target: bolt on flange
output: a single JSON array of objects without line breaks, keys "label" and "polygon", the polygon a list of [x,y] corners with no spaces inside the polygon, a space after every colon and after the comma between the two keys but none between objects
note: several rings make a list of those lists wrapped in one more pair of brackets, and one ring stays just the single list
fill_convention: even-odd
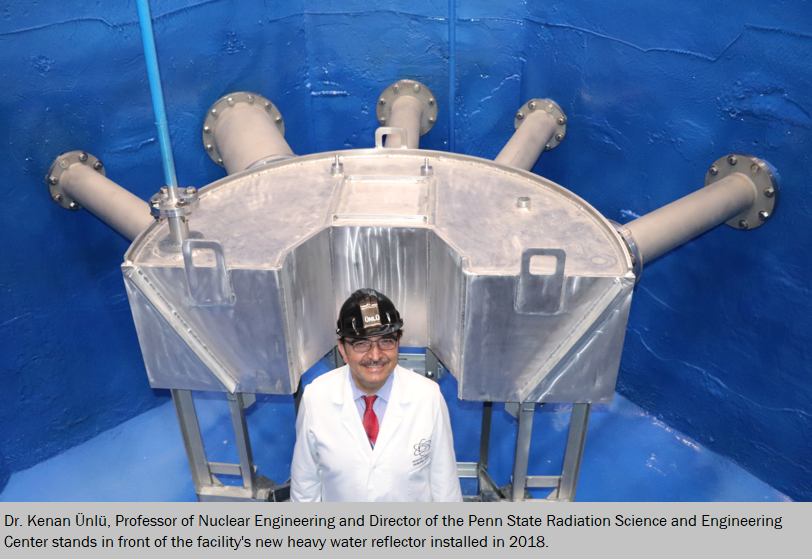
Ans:
[{"label": "bolt on flange", "polygon": [[720,158],[709,167],[706,175],[705,186],[709,185],[735,174],[745,178],[752,182],[758,195],[750,208],[726,221],[728,226],[741,230],[751,230],[760,226],[771,218],[774,213],[779,186],[775,175],[767,163],[755,157],[744,154],[730,154]]},{"label": "bolt on flange", "polygon": [[48,184],[51,199],[64,208],[75,212],[83,207],[65,192],[64,187],[63,175],[75,164],[86,165],[103,176],[106,176],[106,172],[102,163],[98,158],[84,151],[78,150],[74,150],[63,154],[56,158],[50,167],[45,179],[47,186]]},{"label": "bolt on flange", "polygon": [[218,120],[230,110],[234,110],[242,105],[249,105],[264,109],[276,126],[283,138],[285,134],[284,121],[278,109],[271,101],[256,93],[242,91],[225,95],[216,101],[209,110],[203,124],[201,135],[204,147],[212,160],[219,165],[224,167],[223,161],[214,138]]},{"label": "bolt on flange", "polygon": [[566,136],[567,118],[563,111],[558,104],[549,99],[531,99],[520,108],[514,115],[514,130],[517,130],[533,113],[544,112],[552,116],[555,121],[556,126],[553,136],[545,146],[543,151],[549,151],[557,146]]},{"label": "bolt on flange", "polygon": [[396,82],[387,87],[381,94],[376,105],[376,115],[379,123],[384,124],[391,119],[392,108],[396,99],[401,96],[411,96],[423,105],[419,132],[421,137],[431,130],[437,121],[438,109],[436,99],[430,89],[423,84],[414,80],[404,79]]},{"label": "bolt on flange", "polygon": [[180,217],[188,218],[199,206],[199,197],[198,190],[194,187],[190,187],[184,188],[177,188],[177,200],[173,202],[170,197],[167,187],[162,187],[156,194],[151,197],[149,202],[151,215],[157,219]]}]

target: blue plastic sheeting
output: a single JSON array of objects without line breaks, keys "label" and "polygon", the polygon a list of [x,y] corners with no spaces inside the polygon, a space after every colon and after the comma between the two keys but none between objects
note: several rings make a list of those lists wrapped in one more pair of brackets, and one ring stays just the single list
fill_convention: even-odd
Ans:
[{"label": "blue plastic sheeting", "polygon": [[[271,98],[285,117],[288,143],[296,154],[373,145],[375,101],[385,86],[400,78],[420,79],[437,97],[441,117],[420,146],[494,158],[511,135],[515,110],[531,97],[552,97],[568,115],[567,140],[541,158],[533,170],[574,191],[610,219],[627,221],[702,187],[707,166],[727,153],[746,152],[766,159],[780,171],[784,186],[775,218],[757,231],[740,232],[723,226],[646,265],[634,298],[618,384],[620,393],[708,449],[720,453],[795,499],[812,500],[812,385],[809,374],[812,304],[809,290],[812,199],[807,187],[812,107],[807,93],[812,89],[812,6],[776,0],[688,0],[674,5],[643,1],[457,2],[454,22],[448,0],[243,2],[238,10],[225,0],[167,0],[150,2],[179,184],[201,186],[224,176],[203,150],[199,132],[206,109],[224,93],[250,89]],[[72,214],[49,201],[43,175],[58,154],[80,148],[102,158],[109,177],[145,200],[164,184],[135,4],[79,0],[69,3],[10,0],[0,15],[0,48],[4,82],[0,95],[3,128],[0,190],[7,209],[0,226],[5,251],[0,261],[0,475],[26,469],[166,401],[148,386],[119,270],[128,243],[85,211]],[[453,50],[454,80],[447,64]]]},{"label": "blue plastic sheeting", "polygon": [[[683,434],[674,431],[619,395],[611,406],[601,406],[592,415],[577,497],[578,501],[784,501],[788,498],[732,463],[707,450]],[[26,471],[16,473],[0,497],[0,501],[192,501],[196,498],[171,401]],[[288,479],[296,426],[291,397],[262,396],[247,412],[253,452],[260,473],[280,483]],[[550,407],[536,410],[530,466],[530,474],[559,474],[570,414],[562,407]],[[209,461],[237,462],[237,454],[225,396],[195,393],[196,406]],[[449,404],[457,457],[461,462],[478,460],[479,430],[467,428],[481,418],[481,404],[456,401],[456,381],[448,375],[439,382]],[[493,418],[490,474],[501,486],[510,480],[517,421],[497,404]],[[325,359],[305,376],[306,383],[331,367]],[[463,492],[476,493],[476,481],[463,479]],[[544,490],[532,490],[541,498]],[[233,484],[242,480],[222,479]]]}]

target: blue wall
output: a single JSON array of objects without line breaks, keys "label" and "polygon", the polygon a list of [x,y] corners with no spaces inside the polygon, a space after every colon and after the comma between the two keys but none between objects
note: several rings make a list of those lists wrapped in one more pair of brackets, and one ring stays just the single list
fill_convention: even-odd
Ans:
[{"label": "blue wall", "polygon": [[[759,230],[740,232],[723,226],[647,265],[635,295],[618,386],[624,395],[796,499],[812,500],[812,397],[809,265],[810,197],[805,181],[812,124],[811,88],[812,10],[807,3],[747,0],[687,1],[672,6],[640,0],[545,2],[460,2],[450,26],[448,1],[426,0],[377,2],[313,0],[251,2],[152,0],[151,7],[180,184],[202,186],[224,175],[202,150],[199,134],[204,112],[221,94],[250,89],[271,98],[285,115],[289,145],[300,154],[372,145],[377,94],[395,79],[407,77],[426,82],[439,100],[441,118],[421,146],[493,158],[510,137],[514,111],[530,97],[552,97],[569,117],[567,140],[542,157],[534,170],[574,191],[611,219],[628,221],[701,187],[707,166],[725,153],[747,152],[770,161],[780,171],[784,188],[776,217]],[[134,4],[85,1],[35,3],[11,0],[0,14],[2,152],[0,188],[7,210],[0,226],[5,251],[0,261],[0,426],[0,488],[8,472],[23,469],[165,401],[166,394],[149,389],[118,266],[129,243],[84,211],[72,214],[49,201],[42,177],[58,153],[82,148],[103,159],[110,178],[145,199],[164,181]],[[449,61],[453,53],[455,81],[449,84]]]}]

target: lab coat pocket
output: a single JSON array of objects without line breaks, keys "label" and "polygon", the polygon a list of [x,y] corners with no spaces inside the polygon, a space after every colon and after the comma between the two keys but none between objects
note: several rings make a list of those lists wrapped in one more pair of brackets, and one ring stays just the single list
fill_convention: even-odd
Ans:
[{"label": "lab coat pocket", "polygon": [[433,500],[432,497],[430,483],[430,470],[431,458],[424,461],[417,467],[410,472],[408,477],[409,499],[412,502],[429,502]]}]

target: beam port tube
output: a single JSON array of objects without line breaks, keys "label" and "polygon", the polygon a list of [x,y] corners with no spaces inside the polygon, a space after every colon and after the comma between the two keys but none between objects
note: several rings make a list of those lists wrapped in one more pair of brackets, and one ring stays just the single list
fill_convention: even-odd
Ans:
[{"label": "beam port tube", "polygon": [[86,165],[79,163],[74,163],[67,168],[61,176],[60,183],[66,194],[109,226],[131,241],[153,221],[148,204],[144,201]]},{"label": "beam port tube", "polygon": [[504,164],[528,171],[532,169],[547,144],[552,140],[558,125],[554,116],[542,110],[529,113],[520,127],[516,130],[511,138],[495,159],[496,163]]},{"label": "beam port tube", "polygon": [[[407,145],[409,149],[419,149],[420,127],[422,117],[423,105],[419,100],[409,95],[402,95],[395,100],[392,106],[391,117],[386,126],[404,128],[407,133]],[[401,145],[401,140],[389,136],[386,138],[384,146],[387,148],[399,148]]]},{"label": "beam port tube", "polygon": [[697,191],[643,216],[625,225],[636,242],[642,262],[648,262],[698,236],[748,209],[755,203],[757,192],[754,182],[742,173],[734,173]]},{"label": "beam port tube", "polygon": [[245,170],[258,161],[276,156],[293,156],[293,152],[268,113],[263,108],[245,103],[240,103],[226,111],[219,117],[213,130],[215,142],[226,170],[229,175]]}]

